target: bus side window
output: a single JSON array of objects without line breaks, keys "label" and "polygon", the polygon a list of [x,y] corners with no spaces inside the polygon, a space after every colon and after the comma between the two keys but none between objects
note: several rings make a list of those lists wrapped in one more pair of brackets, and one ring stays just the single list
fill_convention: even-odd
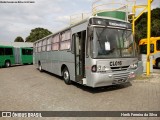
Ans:
[{"label": "bus side window", "polygon": [[25,49],[22,49],[22,55],[26,55],[26,53]]},{"label": "bus side window", "polygon": [[26,49],[26,54],[28,55],[32,55],[33,54],[33,50],[31,49]]},{"label": "bus side window", "polygon": [[0,48],[0,55],[4,55],[4,48]]},{"label": "bus side window", "polygon": [[160,50],[160,40],[157,40],[157,50]]},{"label": "bus side window", "polygon": [[32,55],[33,54],[33,50],[31,49],[22,49],[22,54],[25,55]]},{"label": "bus side window", "polygon": [[13,53],[12,48],[5,48],[5,55],[13,55]]},{"label": "bus side window", "polygon": [[29,52],[30,55],[33,55],[33,49],[30,49]]}]

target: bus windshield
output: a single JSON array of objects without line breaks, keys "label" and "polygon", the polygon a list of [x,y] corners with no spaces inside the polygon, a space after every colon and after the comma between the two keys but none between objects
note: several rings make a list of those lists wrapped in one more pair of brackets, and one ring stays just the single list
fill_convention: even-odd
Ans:
[{"label": "bus windshield", "polygon": [[93,57],[96,58],[111,58],[128,57],[135,57],[135,52],[134,43],[133,39],[132,32],[131,30],[122,29],[108,28],[100,28],[96,27],[98,28],[94,28],[93,49]]}]

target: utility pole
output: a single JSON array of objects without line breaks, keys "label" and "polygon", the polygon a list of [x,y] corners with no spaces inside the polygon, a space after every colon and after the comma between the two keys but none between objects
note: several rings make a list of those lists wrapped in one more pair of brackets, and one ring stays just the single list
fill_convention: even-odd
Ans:
[{"label": "utility pole", "polygon": [[151,30],[151,3],[154,1],[152,0],[148,0],[148,16],[147,29],[147,76],[151,75],[150,74],[150,44]]}]

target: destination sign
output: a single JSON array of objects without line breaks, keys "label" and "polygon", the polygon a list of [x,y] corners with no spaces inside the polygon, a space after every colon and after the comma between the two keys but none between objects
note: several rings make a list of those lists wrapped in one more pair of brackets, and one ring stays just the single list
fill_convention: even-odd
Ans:
[{"label": "destination sign", "polygon": [[91,18],[90,20],[90,24],[93,25],[100,25],[108,27],[110,26],[111,27],[121,27],[122,28],[131,29],[131,24],[126,22],[119,21],[107,19],[97,18]]}]

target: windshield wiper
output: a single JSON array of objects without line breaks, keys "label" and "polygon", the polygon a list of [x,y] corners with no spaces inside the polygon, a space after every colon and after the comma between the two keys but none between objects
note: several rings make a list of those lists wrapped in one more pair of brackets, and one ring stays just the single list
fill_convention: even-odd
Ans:
[{"label": "windshield wiper", "polygon": [[102,48],[102,46],[99,38],[100,38],[100,35],[104,32],[104,28],[103,30],[100,34],[99,37],[97,32],[96,30],[96,34],[98,39],[97,40],[99,43],[101,50]]}]

